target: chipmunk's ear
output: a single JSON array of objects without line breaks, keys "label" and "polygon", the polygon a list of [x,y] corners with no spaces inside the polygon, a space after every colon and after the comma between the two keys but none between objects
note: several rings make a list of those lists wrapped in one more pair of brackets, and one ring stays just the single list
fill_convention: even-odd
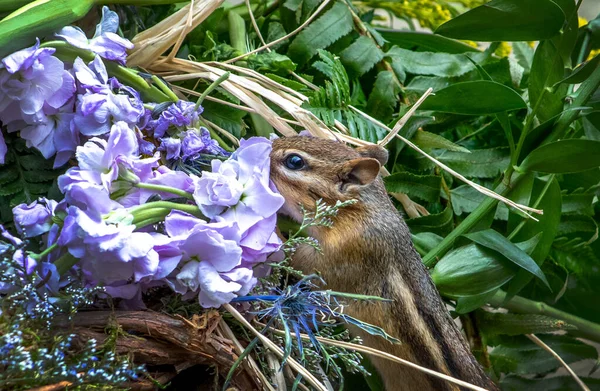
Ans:
[{"label": "chipmunk's ear", "polygon": [[379,174],[380,168],[380,164],[378,160],[371,158],[358,158],[345,162],[342,171],[341,179],[342,181],[341,186],[342,192],[352,186],[361,186],[370,184],[376,179]]},{"label": "chipmunk's ear", "polygon": [[379,161],[380,165],[383,166],[387,163],[388,159],[388,151],[384,148],[375,144],[370,145],[366,145],[355,149],[361,156],[366,157],[373,158]]}]

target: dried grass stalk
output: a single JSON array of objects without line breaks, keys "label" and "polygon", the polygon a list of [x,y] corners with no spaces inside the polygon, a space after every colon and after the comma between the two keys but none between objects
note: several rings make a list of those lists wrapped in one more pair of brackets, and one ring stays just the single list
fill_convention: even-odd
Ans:
[{"label": "dried grass stalk", "polygon": [[135,45],[134,49],[129,53],[127,61],[128,66],[143,66],[152,62],[167,51],[169,48],[174,47],[170,55],[166,59],[171,60],[178,50],[186,35],[202,22],[216,9],[221,6],[224,0],[194,0],[175,13],[166,18],[154,26],[136,35],[132,40]]}]

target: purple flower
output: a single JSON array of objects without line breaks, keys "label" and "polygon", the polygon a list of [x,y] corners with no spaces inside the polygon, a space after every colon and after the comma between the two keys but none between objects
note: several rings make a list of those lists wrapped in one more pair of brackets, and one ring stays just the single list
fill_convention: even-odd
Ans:
[{"label": "purple flower", "polygon": [[[55,167],[59,167],[56,164],[63,165],[70,157],[74,149],[72,142],[63,144],[61,142],[65,135],[71,134],[71,122],[74,116],[72,104],[67,104],[58,109],[53,108],[46,103],[41,111],[43,114],[43,119],[38,122],[24,126],[20,133],[21,138],[26,139],[26,147],[34,147],[39,150],[46,159],[48,159],[57,153],[57,147],[63,152],[60,157],[55,161]],[[71,149],[65,155],[66,149]],[[59,140],[55,140],[58,136]]]},{"label": "purple flower", "polygon": [[198,155],[202,153],[216,155],[227,156],[229,153],[219,146],[217,141],[212,139],[208,130],[204,128],[200,128],[200,136],[195,128],[187,131],[182,141],[181,151],[183,159],[195,159]]},{"label": "purple flower", "polygon": [[[106,69],[100,58],[96,57],[88,66],[81,59],[76,58],[73,69],[78,82],[87,91],[83,94],[78,96],[76,115],[74,122],[78,130],[86,136],[100,135],[109,132],[112,125],[119,121],[123,121],[133,128],[144,112],[143,104],[137,92],[131,88],[123,86],[115,78],[107,79]],[[116,89],[119,92],[125,92],[116,94],[112,91]]]},{"label": "purple flower", "polygon": [[243,249],[239,245],[240,235],[236,224],[228,222],[218,218],[213,223],[208,223],[182,212],[172,212],[165,220],[165,231],[176,241],[180,241],[179,247],[183,254],[181,260],[181,266],[171,274],[167,281],[172,288],[179,293],[183,294],[192,292],[198,294],[199,302],[205,307],[217,307],[232,300],[236,296],[246,294],[256,283],[252,270],[241,266]]},{"label": "purple flower", "polygon": [[102,17],[101,22],[97,25],[94,37],[89,41],[83,31],[77,27],[66,26],[55,35],[63,39],[73,46],[91,51],[106,59],[117,62],[124,66],[127,54],[126,50],[135,47],[129,40],[123,38],[116,34],[118,28],[119,20],[118,16],[115,12],[104,6],[102,10]]},{"label": "purple flower", "polygon": [[80,144],[80,139],[79,134],[72,120],[74,118],[74,114],[61,114],[57,119],[54,135],[54,147],[56,151],[56,155],[53,168],[57,168],[62,166],[68,162],[73,156],[77,148]]},{"label": "purple flower", "polygon": [[150,118],[144,126],[144,130],[153,133],[156,139],[163,137],[167,131],[172,127],[177,130],[184,130],[188,127],[194,125],[198,120],[203,111],[202,107],[195,108],[195,103],[181,100],[174,103],[166,103],[157,105],[151,114]]},{"label": "purple flower", "polygon": [[6,109],[12,102],[17,102],[19,111],[26,117],[40,112],[45,103],[54,108],[58,108],[64,104],[74,95],[74,85],[69,78],[69,74],[64,68],[64,64],[57,58],[52,56],[55,50],[54,48],[40,48],[39,39],[34,46],[14,53],[3,59],[0,68],[0,109],[0,120],[8,124]]},{"label": "purple flower", "polygon": [[41,198],[39,200],[35,201],[28,205],[24,204],[19,204],[12,209],[15,226],[19,232],[24,232],[24,236],[28,238],[37,236],[48,232],[53,225],[52,218],[57,205],[57,201]]},{"label": "purple flower", "polygon": [[167,153],[166,158],[168,160],[179,159],[181,152],[181,139],[176,138],[172,138],[162,138],[160,146],[158,149],[160,151],[164,151]]},{"label": "purple flower", "polygon": [[4,164],[5,162],[5,157],[8,150],[4,137],[1,130],[0,131],[0,165]]},{"label": "purple flower", "polygon": [[135,226],[120,222],[116,224],[111,224],[96,214],[88,214],[76,207],[71,206],[64,221],[64,225],[57,242],[59,246],[66,247],[73,256],[81,259],[81,266],[84,273],[92,280],[104,284],[110,284],[131,279],[136,282],[145,277],[152,276],[158,270],[159,260],[158,254],[154,249],[153,239],[150,234],[141,232],[134,232]]},{"label": "purple flower", "polygon": [[239,201],[244,189],[242,184],[237,180],[239,167],[238,161],[230,160],[223,162],[216,159],[212,161],[212,168],[213,172],[203,172],[201,178],[196,178],[194,194],[194,200],[206,217],[212,218],[222,213],[227,207],[236,205]]},{"label": "purple flower", "polygon": [[[170,187],[192,193],[194,190],[194,183],[192,178],[182,171],[173,171],[165,166],[159,166],[158,169],[152,172],[152,178],[144,180],[144,183],[149,184],[161,185]],[[143,204],[153,195],[158,195],[163,199],[177,198],[178,196],[168,192],[158,192],[155,190],[151,190],[136,188],[134,188],[124,196],[118,199],[118,202],[125,207],[130,207]]]},{"label": "purple flower", "polygon": [[209,263],[201,262],[198,266],[198,277],[200,285],[200,291],[198,298],[201,305],[206,308],[218,308],[223,304],[228,303],[236,297],[245,295],[255,286],[256,282],[251,270],[246,268],[237,268],[225,273],[220,273]]},{"label": "purple flower", "polygon": [[[244,189],[239,203],[220,214],[225,220],[235,222],[239,225],[241,232],[245,233],[257,223],[274,215],[284,203],[283,198],[275,189],[269,178],[270,170],[269,166],[270,162],[269,155],[272,147],[270,141],[261,137],[254,137],[247,140],[240,140],[240,146],[230,158],[238,162],[238,181],[243,184]],[[274,231],[274,223],[272,229],[263,233],[267,237]]]},{"label": "purple flower", "polygon": [[108,140],[93,138],[78,148],[76,154],[80,170],[84,172],[90,182],[102,185],[105,189],[110,191],[112,182],[116,180],[121,176],[127,176],[126,172],[130,172],[142,180],[150,178],[152,173],[152,168],[156,167],[158,158],[140,159],[138,144],[134,131],[124,122],[117,122],[112,128]]}]

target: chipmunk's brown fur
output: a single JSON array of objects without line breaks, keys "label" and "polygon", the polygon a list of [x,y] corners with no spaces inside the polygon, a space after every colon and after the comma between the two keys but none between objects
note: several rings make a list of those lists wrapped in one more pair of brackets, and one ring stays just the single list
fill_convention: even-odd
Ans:
[{"label": "chipmunk's brown fur", "polygon": [[[379,174],[380,164],[385,164],[388,152],[378,147],[363,147],[355,150],[338,142],[310,137],[291,137],[274,140],[271,156],[271,176],[277,188],[286,200],[282,212],[299,221],[303,218],[299,205],[311,211],[319,198],[332,205],[338,200],[358,199],[357,203],[340,210],[332,228],[318,227],[309,232],[321,243],[322,255],[309,246],[298,249],[293,261],[295,266],[306,273],[320,271],[329,289],[391,298],[393,303],[353,303],[346,308],[347,313],[362,320],[381,327],[391,335],[401,340],[402,344],[392,344],[380,337],[372,336],[356,328],[351,330],[362,337],[366,345],[382,350],[429,368],[491,390],[497,389],[471,353],[460,332],[450,316],[417,252],[413,248],[408,228],[388,197]],[[382,359],[372,359],[382,377],[387,390],[458,390],[457,386],[414,369]],[[300,156],[305,164],[301,169],[291,169],[286,166],[286,159],[293,154]]]}]

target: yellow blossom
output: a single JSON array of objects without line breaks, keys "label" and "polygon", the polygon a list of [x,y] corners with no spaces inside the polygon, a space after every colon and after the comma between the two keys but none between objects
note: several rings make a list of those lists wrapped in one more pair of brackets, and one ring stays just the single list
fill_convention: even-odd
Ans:
[{"label": "yellow blossom", "polygon": [[588,24],[588,20],[580,16],[578,16],[578,27],[582,27]]},{"label": "yellow blossom", "polygon": [[588,57],[587,60],[589,60],[595,57],[600,54],[600,49],[595,49],[590,52]]},{"label": "yellow blossom", "polygon": [[509,56],[512,50],[512,46],[509,43],[505,42],[501,42],[497,48],[494,53],[500,57],[503,58]]}]

